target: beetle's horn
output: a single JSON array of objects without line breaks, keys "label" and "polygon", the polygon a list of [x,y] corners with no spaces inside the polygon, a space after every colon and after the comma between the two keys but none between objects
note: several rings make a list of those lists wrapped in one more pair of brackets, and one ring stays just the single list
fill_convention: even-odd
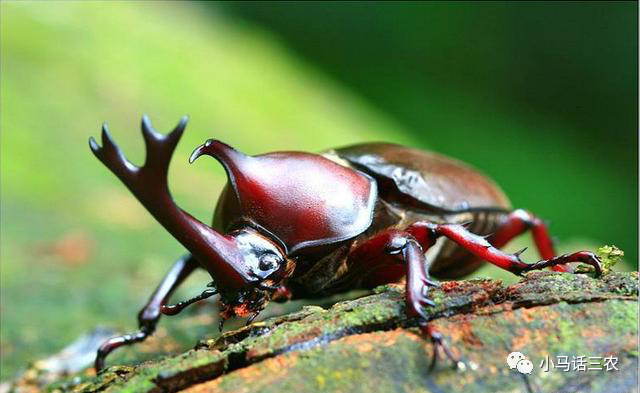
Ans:
[{"label": "beetle's horn", "polygon": [[205,143],[197,147],[190,156],[189,162],[193,163],[196,159],[202,155],[208,155],[217,159],[224,167],[231,182],[236,186],[241,177],[254,177],[255,168],[250,163],[256,163],[255,158],[247,155],[218,140],[208,139]]},{"label": "beetle's horn", "polygon": [[252,279],[242,263],[242,254],[234,240],[217,232],[212,228],[187,213],[175,204],[168,187],[167,176],[170,160],[188,120],[184,117],[174,131],[166,135],[155,132],[149,120],[145,115],[142,122],[142,130],[147,152],[145,164],[139,168],[128,161],[120,149],[111,138],[105,125],[103,131],[101,147],[92,137],[89,144],[96,157],[110,169],[132,192],[143,205],[180,243],[184,245],[213,277],[222,291],[239,291],[247,287]]},{"label": "beetle's horn", "polygon": [[191,156],[191,162],[202,155],[211,155],[223,165],[229,178],[229,186],[235,193],[238,209],[243,218],[263,230],[270,239],[278,242],[288,256],[297,250],[312,244],[326,244],[327,239],[348,238],[361,233],[369,227],[372,221],[377,191],[376,185],[371,178],[338,164],[319,155],[300,152],[285,151],[249,156],[219,141],[210,139],[196,149]]},{"label": "beetle's horn", "polygon": [[[193,163],[196,159],[202,155],[209,155],[217,159],[222,162],[226,169],[235,169],[238,159],[247,158],[251,158],[236,150],[230,146],[218,140],[208,139],[205,143],[197,147],[192,153],[188,162]],[[235,168],[227,168],[230,163]]]}]

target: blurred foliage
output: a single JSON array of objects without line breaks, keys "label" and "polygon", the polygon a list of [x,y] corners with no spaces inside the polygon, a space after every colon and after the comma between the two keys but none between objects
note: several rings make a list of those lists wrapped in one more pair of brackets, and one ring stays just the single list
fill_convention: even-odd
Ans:
[{"label": "blurred foliage", "polygon": [[605,243],[614,243],[624,249],[628,260],[637,262],[638,216],[638,2],[346,2],[338,4],[330,2],[295,3],[287,2],[226,2],[229,11],[274,32],[297,53],[363,95],[372,104],[391,115],[416,137],[418,146],[429,147],[471,163],[498,181],[516,206],[529,209],[552,223],[552,232],[562,239],[581,235]]},{"label": "blurred foliage", "polygon": [[[399,86],[395,75],[402,70],[390,68],[378,74],[382,64],[392,64],[394,53],[381,53],[376,63],[341,74],[320,58],[301,60],[270,31],[238,20],[217,9],[193,3],[108,2],[0,2],[1,47],[0,122],[1,227],[0,238],[1,379],[7,379],[27,362],[55,351],[100,323],[125,331],[135,328],[135,313],[182,249],[133,199],[126,188],[91,155],[86,140],[98,134],[101,120],[108,120],[113,136],[134,163],[143,160],[142,139],[138,131],[141,112],[148,113],[159,131],[168,132],[184,113],[192,118],[172,163],[170,178],[173,195],[182,207],[208,222],[218,193],[225,181],[224,170],[212,160],[186,164],[191,149],[210,137],[217,137],[250,154],[274,150],[313,150],[370,140],[385,140],[417,146],[433,146],[471,161],[506,184],[518,206],[526,206],[554,219],[553,232],[591,236],[587,244],[615,243],[635,259],[636,245],[627,239],[635,230],[635,207],[628,204],[637,191],[637,178],[629,179],[632,163],[625,150],[635,136],[621,144],[613,129],[608,140],[597,139],[596,160],[587,154],[569,163],[564,159],[579,157],[579,147],[594,140],[575,140],[576,124],[533,112],[510,111],[507,104],[463,92],[463,86],[433,85],[425,96],[424,81],[410,72]],[[320,56],[334,45],[337,60],[352,61],[357,55],[339,51],[347,37],[338,17],[334,27],[324,26],[327,41],[314,44]],[[172,328],[173,320],[161,322],[173,334],[184,333],[180,341],[190,347],[202,333]],[[193,295],[209,281],[200,273],[175,298]],[[477,140],[453,143],[459,130],[476,130]],[[309,15],[322,16],[317,10],[308,9],[309,38],[320,29]],[[564,242],[561,249],[583,246],[586,241],[574,238]],[[592,228],[605,213],[610,220],[596,232]],[[623,112],[610,115],[611,125],[622,121]],[[413,130],[439,130],[429,138]],[[495,144],[491,149],[477,145],[486,138]],[[626,171],[614,172],[619,160],[626,162]],[[352,22],[367,26],[366,13]],[[361,89],[367,74],[373,90]],[[416,42],[407,41],[402,48],[408,53]],[[410,16],[398,29],[412,28]],[[596,83],[610,76],[597,74],[591,78]],[[448,28],[449,24],[442,14],[438,26]],[[361,84],[347,77],[362,73]],[[527,172],[535,161],[538,175]],[[316,61],[331,71],[332,77],[316,65]],[[126,360],[128,349],[115,357]],[[397,67],[409,60],[397,57]],[[350,88],[335,81],[346,80]]]}]

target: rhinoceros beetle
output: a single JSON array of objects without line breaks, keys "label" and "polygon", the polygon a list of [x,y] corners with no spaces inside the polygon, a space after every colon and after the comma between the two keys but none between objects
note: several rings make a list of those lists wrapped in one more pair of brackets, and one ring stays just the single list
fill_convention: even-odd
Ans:
[{"label": "rhinoceros beetle", "polygon": [[[174,264],[138,315],[139,330],[134,333],[112,338],[99,347],[95,363],[96,370],[102,369],[107,355],[116,348],[145,340],[154,331],[161,314],[174,315],[194,302],[219,294],[222,320],[237,316],[253,320],[269,301],[319,297],[355,288],[369,288],[406,279],[407,312],[418,319],[421,331],[435,343],[434,360],[439,347],[454,360],[441,335],[430,326],[424,308],[435,304],[428,297],[428,288],[439,285],[430,277],[457,278],[473,272],[486,261],[515,274],[548,267],[558,271],[569,271],[568,262],[583,262],[593,266],[598,275],[601,270],[599,258],[587,250],[555,257],[553,245],[544,223],[526,210],[512,210],[509,200],[494,182],[461,162],[433,153],[387,143],[372,143],[334,149],[318,154],[290,151],[248,156],[217,140],[210,139],[193,151],[190,162],[203,155],[210,155],[223,165],[229,180],[218,201],[212,226],[206,225],[178,207],[169,193],[167,176],[170,159],[187,123],[185,116],[171,133],[163,136],[153,129],[148,118],[144,115],[141,126],[146,148],[146,161],[140,168],[129,162],[110,136],[106,124],[102,127],[102,147],[91,137],[90,147],[96,157],[122,181],[142,204],[189,252]],[[172,292],[197,268],[205,268],[213,280],[201,295],[174,305],[167,304]],[[534,264],[523,263],[518,254],[507,254],[498,249],[529,229],[542,259]]]}]

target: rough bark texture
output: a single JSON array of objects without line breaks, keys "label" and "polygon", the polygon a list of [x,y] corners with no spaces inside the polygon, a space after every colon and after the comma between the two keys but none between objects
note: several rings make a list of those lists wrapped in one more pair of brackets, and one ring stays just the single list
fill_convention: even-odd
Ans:
[{"label": "rough bark texture", "polygon": [[[584,275],[533,272],[514,285],[506,287],[496,280],[476,280],[448,282],[431,294],[437,305],[427,311],[455,353],[465,364],[464,368],[452,369],[451,362],[442,357],[434,370],[429,372],[433,346],[419,336],[415,320],[406,318],[403,287],[398,285],[379,287],[373,295],[337,303],[328,309],[312,306],[304,307],[301,311],[263,321],[226,333],[217,339],[200,342],[196,348],[180,355],[147,362],[134,367],[112,366],[96,377],[82,376],[69,377],[44,387],[49,391],[66,392],[209,392],[458,392],[634,392],[638,385],[638,273],[611,273],[597,279]],[[594,357],[617,356],[617,371],[563,371],[556,368],[544,373],[539,364],[547,355],[554,361],[558,355]],[[521,352],[535,364],[530,376],[508,368],[506,356],[513,351]],[[40,391],[43,387],[23,378],[12,387],[17,391]]]}]

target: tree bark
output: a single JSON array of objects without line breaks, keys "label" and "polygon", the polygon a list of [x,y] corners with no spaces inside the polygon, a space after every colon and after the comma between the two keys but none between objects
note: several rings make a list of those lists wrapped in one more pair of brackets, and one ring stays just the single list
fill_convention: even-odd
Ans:
[{"label": "tree bark", "polygon": [[[200,342],[195,348],[179,355],[148,361],[132,367],[110,367],[95,378],[82,373],[42,387],[23,379],[15,382],[11,389],[17,392],[46,390],[60,392],[229,392],[525,392],[634,392],[638,385],[638,273],[610,273],[600,278],[549,272],[531,272],[516,284],[506,287],[496,280],[475,280],[447,282],[429,293],[437,305],[428,310],[432,323],[443,335],[455,356],[464,362],[464,366],[454,369],[450,360],[441,355],[434,369],[430,370],[433,345],[420,336],[416,320],[406,317],[403,286],[390,284],[376,289],[373,294],[353,300],[339,302],[327,309],[316,306],[306,306],[300,311],[266,320],[224,334],[218,338]],[[530,375],[508,367],[507,356],[514,351],[520,352],[534,364]],[[597,368],[598,362],[602,370],[571,370],[581,364],[581,355],[587,361],[586,367]],[[558,368],[558,356],[567,356],[569,371]],[[616,358],[615,369],[605,370],[604,357]],[[557,366],[545,371],[540,364],[548,358]]]}]

